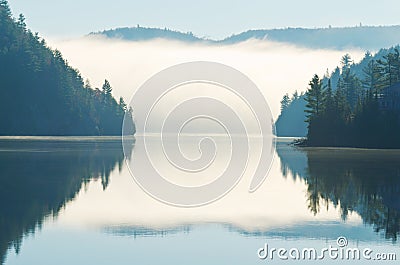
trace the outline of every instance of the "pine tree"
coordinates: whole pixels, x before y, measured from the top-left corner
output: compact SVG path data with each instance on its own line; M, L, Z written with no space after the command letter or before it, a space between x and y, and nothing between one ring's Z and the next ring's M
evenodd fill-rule
M280 102L281 104L281 112L283 112L290 106L291 100L288 94L285 94Z
M18 21L17 20L17 25L24 30L26 30L25 16L23 14L19 14Z
M382 88L391 86L399 82L400 82L400 54L398 49L397 48L392 52L387 53L389 54L384 55L382 59L378 60L377 61L381 70L382 78L382 82L381 86Z
M102 86L103 102L105 103L109 103L110 99L112 99L112 94L111 96L112 90L112 88L108 80L106 79L105 78L104 84Z
M328 79L328 84L326 89L324 92L323 97L323 101L324 109L326 113L330 114L334 112L334 103L333 92L331 84L331 79Z
M362 81L363 88L369 92L367 93L372 93L375 95L377 95L382 87L383 87L382 80L382 75L381 70L378 64L375 60L370 60L367 66L363 68L363 71L364 77Z
M296 100L300 97L298 92L296 89L292 96L291 101L295 101Z
M8 4L7 0L0 0L0 18L5 20L6 18L10 18L12 16L11 11ZM3 21L0 20L2 23Z
M102 90L105 95L110 96L112 91L112 88L108 80L106 78L102 87Z
M342 79L344 91L345 94L348 102L349 103L351 108L352 108L353 110L356 105L358 97L362 89L362 85L361 82L356 75L352 73L352 71L349 67L347 68L343 68L341 77Z
M123 98L121 96L119 100L119 105L121 109L125 112L127 111L127 106Z
M306 93L306 97L305 99L307 103L305 112L307 113L307 122L310 123L313 118L317 117L321 113L323 105L322 103L323 99L323 92L321 80L319 79L318 75L315 74L313 78L309 83L309 88Z
M341 61L342 67L342 71L346 69L349 69L351 65L353 62L353 61L350 55L346 53L343 57L342 55Z
M334 103L337 114L337 115L341 120L346 121L348 120L350 111L350 108L345 95L344 91L344 87L342 79L339 79L338 85L334 95Z

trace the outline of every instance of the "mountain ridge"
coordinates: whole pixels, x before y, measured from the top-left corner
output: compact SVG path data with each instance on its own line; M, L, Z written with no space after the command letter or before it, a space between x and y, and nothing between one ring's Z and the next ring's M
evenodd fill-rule
M350 48L359 48L369 50L376 50L385 47L390 47L400 43L400 25L370 26L342 27L312 28L292 27L278 29L252 29L218 40L197 36L191 32L183 32L166 28L143 27L138 25L135 27L123 27L95 32L88 33L89 36L102 35L108 38L114 38L132 41L141 41L161 38L162 39L176 40L186 42L203 42L209 44L234 44L246 41L251 39L264 40L293 44L304 47L311 48L333 49L344 50Z

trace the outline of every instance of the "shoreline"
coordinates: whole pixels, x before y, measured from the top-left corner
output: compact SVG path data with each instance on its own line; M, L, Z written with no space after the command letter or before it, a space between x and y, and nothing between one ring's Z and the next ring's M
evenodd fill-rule
M320 146L316 145L316 146L311 145L307 145L306 140L306 138L298 138L296 139L295 139L291 142L288 144L290 145L297 148L306 149L315 149L336 150L338 149L343 150L383 150L381 151L389 150L400 151L400 148L397 147L393 148L387 148L381 147L383 148L375 147L367 147L347 146Z

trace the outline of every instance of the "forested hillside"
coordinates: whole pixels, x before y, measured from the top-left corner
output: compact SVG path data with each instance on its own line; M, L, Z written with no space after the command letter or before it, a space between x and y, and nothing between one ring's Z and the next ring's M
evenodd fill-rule
M352 58L347 54L343 56L341 68L330 75L326 75L322 80L316 74L309 83L309 87L305 99L307 103L305 111L307 115L308 130L306 144L310 146L342 146L376 148L400 148L400 56L399 47L381 51L380 56L373 56L368 53L359 65L365 65L362 69L362 75L352 71ZM332 76L337 72L339 77L336 86L332 86Z
M91 33L88 35L103 35L109 38L117 38L124 39L132 41L140 41L160 38L165 39L176 40L188 42L206 41L207 40L194 36L192 32L185 33L164 28L165 29L156 28L142 27L138 25L135 27L127 27L108 30L100 31L102 32Z
M400 26L360 26L336 28L337 27L317 28L296 28L268 29L250 30L219 40L215 40L196 36L191 32L181 32L164 28L165 29L144 27L138 25L135 27L128 27L118 28L91 33L90 35L102 35L111 38L115 38L133 41L140 41L156 39L166 39L187 42L205 42L209 44L233 44L247 41L251 39L264 40L283 43L288 43L297 46L315 49L324 49L347 50L350 48L359 48L365 50L377 50L383 47L390 47L400 43Z
M374 82L378 82L381 89L397 82L394 78L394 72L397 68L395 59L399 46L389 48L381 49L375 54L366 51L364 58L358 63L354 62L349 54L344 55L341 64L343 65L336 67L332 72L326 72L324 76L319 78L321 83L322 87L326 89L329 81L333 94L338 87L345 91L348 102L351 106L355 106L358 100L363 98L371 86L368 82ZM305 94L295 99L293 97L286 101L282 99L282 104L281 113L276 123L277 131L278 136L307 136L307 131L306 114L304 111L306 108ZM388 77L389 73L386 72L390 66L390 71L392 75L390 84Z
M251 39L269 40L271 41L288 43L308 48L344 50L351 48L360 48L366 50L377 50L383 47L389 47L400 43L400 26L360 26L337 28L333 27L323 28L316 28L312 29L308 28L292 28L261 30L250 30L230 37L223 40L226 43L235 43Z
M71 67L58 50L53 50L48 47L44 39L40 38L37 33L32 33L26 26L24 16L20 14L18 19L13 18L7 1L1 0L0 7L0 135L121 135L122 122L125 112L128 111L122 98L117 102L111 94L112 90L110 83L106 80L101 88L92 88L88 82L84 83L83 79L78 70Z

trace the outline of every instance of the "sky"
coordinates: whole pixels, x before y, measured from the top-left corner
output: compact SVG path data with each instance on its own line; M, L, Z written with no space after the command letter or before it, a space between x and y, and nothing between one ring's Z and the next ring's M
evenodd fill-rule
M241 0L206 0L198 1L176 0L167 1L159 0L134 1L128 0L99 1L95 0L73 0L65 1L43 0L8 0L15 17L20 13L25 15L29 28L45 37L58 38L64 38L81 36L88 33L112 28L141 25L147 27L164 27L185 32L192 31L196 36L220 39L250 29L269 28L302 27L312 28L317 27L340 26L371 25L389 25L400 24L398 13L400 9L400 2L396 0L367 1L359 0L338 0L332 1L310 0L295 1L283 0L278 1L258 0L251 1Z

